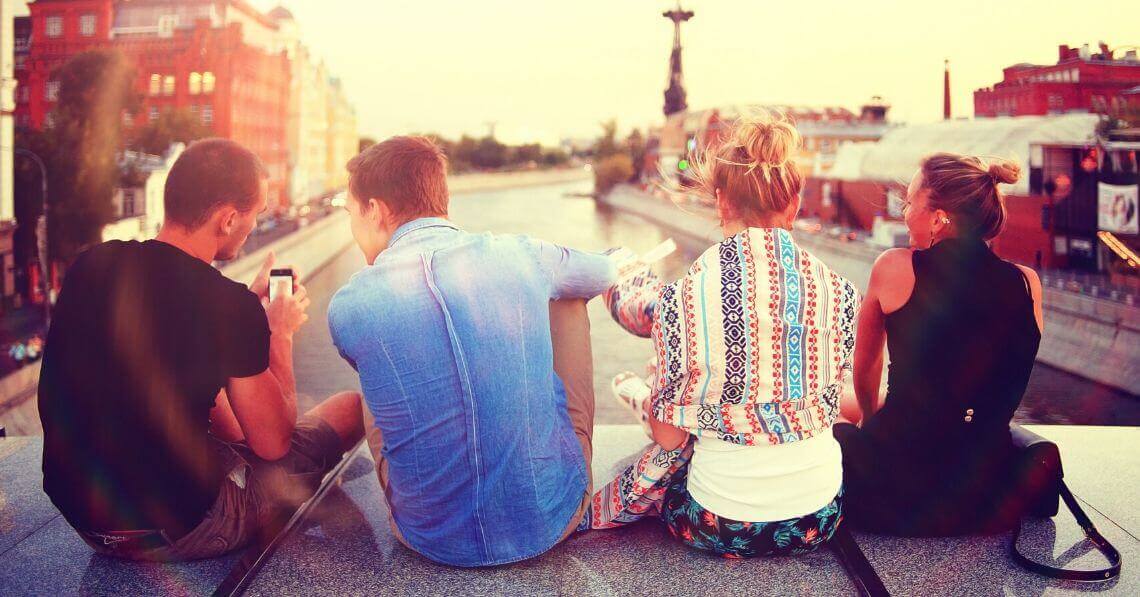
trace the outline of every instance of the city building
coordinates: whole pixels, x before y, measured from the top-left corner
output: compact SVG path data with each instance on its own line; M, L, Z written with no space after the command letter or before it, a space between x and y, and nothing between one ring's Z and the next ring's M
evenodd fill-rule
M1135 49L1129 49L1120 56L1102 42L1097 53L1091 52L1087 44L1079 48L1071 48L1066 45L1060 45L1058 62L1052 65L1017 64L1003 69L1003 80L991 87L974 91L974 111L976 117L988 117L1058 114L1070 112L1092 112L1105 113L1128 105L1140 107L1140 60Z
M326 147L328 155L326 184L333 188L343 188L347 186L349 177L346 167L347 162L358 153L359 143L355 111L349 102L339 79L332 78L328 80L329 90L327 97L329 127L327 133Z
M290 162L289 191L294 205L300 205L347 184L345 165L357 152L359 139L354 108L350 104L339 80L331 76L325 64L302 43L299 27L291 12L283 7L277 7L268 14L278 25L280 38L291 63L291 74L287 134Z
M925 155L945 151L1013 159L1024 167L1020 182L1002 187L1006 194L1007 220L1005 230L993 243L995 251L1003 257L1031 266L1125 275L1132 284L1136 279L1136 263L1129 264L1128 251L1140 250L1140 229L1137 225L1137 193L1140 186L1136 154L1140 141L1105 139L1097 137L1098 114L1073 114L953 120L893 128L877 143L844 148L830 174L810 178L804 187L802 213L826 223L871 231L901 220L901 205L905 187Z
M15 63L14 46L14 21L6 17L0 19L0 295L6 303L15 293L13 238L15 227L15 212L13 179L14 157L14 121L16 80L14 74ZM8 0L0 0L5 5L0 8L0 14L9 15L10 4Z
M296 193L300 202L321 191L325 183L319 176L314 184L296 171L328 173L327 157L311 168L303 159L304 147L318 144L299 131L320 131L323 139L332 127L321 118L305 120L309 105L326 114L330 109L321 94L332 86L327 77L313 87L304 83L319 77L299 77L314 62L300 43L292 17L284 8L264 15L243 0L37 0L29 4L30 16L19 27L17 44L25 50L17 59L17 125L38 128L48 125L60 85L52 79L53 71L77 53L98 48L114 48L123 52L137 69L137 87L143 98L141 110L124 118L129 127L156 120L164 110L180 108L195 113L214 135L230 138L250 148L260 156L270 174L270 201L285 206ZM335 127L342 135L355 134L355 121Z
M103 228L103 240L144 240L154 238L160 229L164 216L164 189L167 176L174 163L186 147L180 143L174 143L163 157L130 151L123 152L119 159L119 166L122 173L120 186L116 191L113 200L116 220Z

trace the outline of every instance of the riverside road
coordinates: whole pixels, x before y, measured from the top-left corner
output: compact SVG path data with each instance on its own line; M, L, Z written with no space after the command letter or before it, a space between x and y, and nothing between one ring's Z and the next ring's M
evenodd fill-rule
M452 198L451 219L469 231L493 231L497 233L525 234L584 250L601 250L621 244L642 253L665 239L664 232L634 216L599 209L590 197L580 196L592 190L589 181L553 185L457 194ZM364 266L363 258L354 245L339 255L306 282L312 302L309 323L299 332L295 355L298 390L306 408L320 398L341 390L360 388L354 371L340 359L329 337L326 315L330 298L353 274ZM1140 399L1038 363L1015 421L1025 423L1100 425L1140 425ZM614 324L598 299L590 302L597 410L596 424L619 424L635 422L610 395L609 380L618 372L629 370L641 373L652 348L649 340L633 337ZM696 255L677 254L658 264L657 271L666 279L676 279Z

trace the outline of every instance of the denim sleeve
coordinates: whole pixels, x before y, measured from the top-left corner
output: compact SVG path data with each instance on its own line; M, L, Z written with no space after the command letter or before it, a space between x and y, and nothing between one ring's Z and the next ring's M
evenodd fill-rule
M333 343L342 359L346 361L353 369L359 371L356 363L345 351L344 344L339 332L341 315L343 310L335 295L330 303L327 316L330 335Z
M579 251L539 240L525 239L531 251L535 254L540 266L551 279L551 299L572 298L590 299L600 294L615 283L618 276L614 261L609 255Z

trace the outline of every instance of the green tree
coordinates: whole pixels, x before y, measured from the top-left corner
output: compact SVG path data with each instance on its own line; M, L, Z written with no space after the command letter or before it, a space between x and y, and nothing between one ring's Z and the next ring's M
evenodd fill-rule
M209 128L203 125L199 117L185 108L162 111L156 120L134 131L129 146L138 151L154 155L164 155L172 143L180 142L188 145L192 141L208 136L210 132Z
M612 119L601 123L602 130L602 134L596 141L593 150L593 154L596 160L600 162L605 158L620 153L621 149L616 140L616 133L617 125L615 120Z
M634 171L629 182L636 182L639 178L644 164L646 153L646 145L645 140L639 129L634 128L629 134L625 142L626 150L630 157Z
M86 247L101 241L103 227L114 219L112 199L121 174L116 160L122 146L121 131L122 113L136 106L138 99L133 90L134 71L120 52L112 50L95 50L76 55L54 72L54 79L60 82L59 98L51 118L52 125L45 131L49 174L49 251L53 260L69 263Z
M600 196L606 194L617 185L630 180L634 173L634 168L630 157L622 152L608 157L596 163L594 168L595 180L595 193Z

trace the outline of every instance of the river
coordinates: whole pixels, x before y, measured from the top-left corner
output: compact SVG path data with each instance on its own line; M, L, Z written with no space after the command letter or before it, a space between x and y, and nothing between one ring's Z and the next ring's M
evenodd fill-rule
M636 217L597 208L592 199L579 195L591 191L591 181L546 186L456 194L452 199L451 218L466 230L525 234L584 250L601 250L621 244L642 253L664 240L663 232ZM354 371L340 359L328 335L326 313L331 295L365 264L358 249L351 246L308 280L307 287L311 298L310 321L298 334L295 356L298 391L304 408L337 391L360 388ZM1037 363L1015 421L1025 423L1103 425L1140 425L1140 399ZM641 372L652 348L649 340L633 337L614 324L599 300L590 302L597 402L596 419L597 424L633 423L633 419L612 397L608 383L614 374L627 370ZM656 271L668 280L680 276L695 256L677 253L660 263Z

